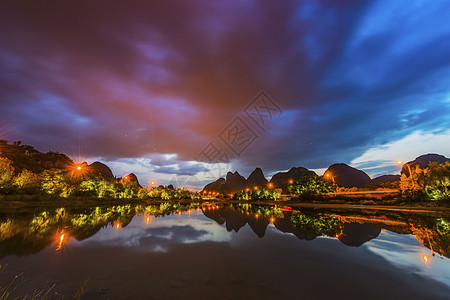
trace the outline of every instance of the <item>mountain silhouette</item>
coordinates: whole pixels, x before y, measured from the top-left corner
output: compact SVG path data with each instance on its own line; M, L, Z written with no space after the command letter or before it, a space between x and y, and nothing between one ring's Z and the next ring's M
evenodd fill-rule
M371 182L371 178L364 172L355 168L354 168L342 163L334 164L329 167L324 174L329 176L338 186L349 188L354 187L363 187L367 184Z
M317 176L318 175L314 172L302 167L293 167L287 172L279 172L274 175L270 181L270 183L272 183L274 188L280 188L284 190L286 190L287 186L290 184L289 182L301 177Z
M444 164L445 162L450 161L450 159L442 155L436 154L426 154L420 156L416 158L412 161L410 161L404 164L401 171L401 174L405 174L409 177L409 167L414 165L418 165L422 168L427 168L431 162L436 162L440 164Z
M262 168L256 168L250 175L247 179L247 181L246 183L248 188L252 188L256 186L256 187L261 188L266 188L268 183L268 181L265 177L261 169Z

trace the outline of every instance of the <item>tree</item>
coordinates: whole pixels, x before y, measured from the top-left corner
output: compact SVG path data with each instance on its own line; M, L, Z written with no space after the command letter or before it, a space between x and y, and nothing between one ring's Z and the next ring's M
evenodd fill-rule
M71 193L73 188L69 185L66 179L64 174L61 170L55 169L51 169L43 172L41 181L42 189L45 192L49 194L56 195L64 197L68 197Z
M289 193L295 196L304 197L311 196L315 196L319 195L323 193L328 193L332 192L336 190L336 185L332 182L326 180L322 177L312 176L314 177L301 177L296 179L293 184L291 184L288 188Z
M13 178L14 173L14 169L12 165L12 163L8 158L0 157L0 189L7 188L11 186Z
M450 202L450 162L447 161L445 164L441 164L434 162L430 163L428 170L428 176L425 188L425 192L430 200L446 201Z
M409 174L403 173L400 179L400 184L399 186L401 191L405 193L415 193L423 191L425 187L428 175L429 168L422 169L419 165L407 165L408 167Z
M39 175L25 169L21 172L21 173L14 178L14 185L17 186L20 192L33 193L37 193L40 189L40 177Z

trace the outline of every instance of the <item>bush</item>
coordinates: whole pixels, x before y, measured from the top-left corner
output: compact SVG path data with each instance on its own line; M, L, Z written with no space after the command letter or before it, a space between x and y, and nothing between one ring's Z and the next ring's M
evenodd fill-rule
M320 195L324 193L328 193L332 192L336 190L336 185L331 182L326 180L322 177L312 176L314 177L302 177L295 180L293 184L288 187L289 193L295 196L302 197L312 197Z

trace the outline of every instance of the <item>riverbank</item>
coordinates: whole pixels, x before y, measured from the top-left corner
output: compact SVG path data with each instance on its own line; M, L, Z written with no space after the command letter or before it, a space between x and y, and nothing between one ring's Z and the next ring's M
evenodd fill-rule
M0 196L0 213L32 212L52 208L64 207L70 209L82 210L97 207L106 207L122 205L145 205L160 204L165 202L182 203L200 203L217 202L225 204L238 203L244 203L260 205L274 205L290 207L294 209L300 209L304 208L313 209L354 210L376 210L406 212L442 216L450 216L450 207L446 206L440 206L436 202L418 203L410 203L402 202L397 204L390 202L386 203L369 201L365 202L355 203L335 203L316 201L306 202L291 201L245 201L225 199L207 200L197 200L193 201L189 199L179 200L151 199L139 199L137 198L127 199L101 198L83 197L64 198L43 196L28 195L16 196Z

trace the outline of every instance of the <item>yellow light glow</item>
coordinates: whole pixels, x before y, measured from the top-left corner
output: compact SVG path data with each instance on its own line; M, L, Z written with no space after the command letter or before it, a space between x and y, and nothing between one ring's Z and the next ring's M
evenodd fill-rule
M270 219L270 223L271 221L273 223L275 220L274 216L273 218L272 216Z
M125 176L124 179L128 179L128 176Z
M63 232L60 237L58 245L56 249L57 251L61 249L62 249L62 245L65 237L65 235Z
M254 190L257 190L259 188L256 186L255 185Z
M255 214L255 217L258 218L260 216L257 214Z
M116 229L118 229L122 226L118 223L115 225Z
M293 184L294 182L291 178L289 181L289 184Z
M270 182L268 185L269 188L272 188L273 186L272 182L271 184Z
M397 163L400 165L404 164L403 163L400 159Z
M326 176L329 177L330 175L331 174L327 173Z
M81 170L81 166L79 166L78 165L77 170Z
M427 255L424 255L423 258L424 262L427 263L429 259Z
M146 220L147 225L149 222L150 224L150 219L151 221L150 217L147 217Z
M151 181L150 183L151 185L155 185L155 181Z

